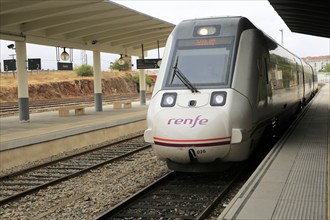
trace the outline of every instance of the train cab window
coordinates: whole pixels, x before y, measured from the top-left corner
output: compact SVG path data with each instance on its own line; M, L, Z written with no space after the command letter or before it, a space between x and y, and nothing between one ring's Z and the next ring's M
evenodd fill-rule
M195 87L202 88L208 86L224 86L228 84L230 64L232 54L233 42L233 37L224 37L220 38L190 39L181 39L177 41L176 46L173 53L171 65L167 70L167 79L164 87L173 87L178 88L184 86L183 82L175 74L172 67L176 66Z

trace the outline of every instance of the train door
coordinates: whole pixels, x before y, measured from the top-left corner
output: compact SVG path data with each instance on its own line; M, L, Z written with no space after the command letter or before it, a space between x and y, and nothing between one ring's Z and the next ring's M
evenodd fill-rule
M271 112L272 104L272 91L270 83L268 76L269 55L267 50L263 48L264 49L262 53L261 52L260 57L258 60L259 77L258 90L258 116L261 118L267 118Z
M302 104L306 101L304 100L305 94L305 89L304 80L304 76L302 68L302 66L300 63L299 65L297 61L296 62L296 72L298 84L298 95L300 102L300 104Z
M266 84L267 82L265 74L266 73L265 69L265 65L263 57L259 60L258 61L259 76L259 80L258 87L259 85L258 92L258 100L259 104L262 103L262 105L266 105L267 103L267 91Z

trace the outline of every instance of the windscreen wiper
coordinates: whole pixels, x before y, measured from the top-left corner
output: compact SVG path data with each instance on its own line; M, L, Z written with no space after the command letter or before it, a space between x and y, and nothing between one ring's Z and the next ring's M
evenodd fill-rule
M192 93L196 93L199 92L196 87L192 85L192 84L184 75L180 70L178 67L178 58L180 57L177 57L175 65L173 68L174 69L174 73L171 80L171 85L173 81L175 76L177 76L182 83L189 89L190 89Z

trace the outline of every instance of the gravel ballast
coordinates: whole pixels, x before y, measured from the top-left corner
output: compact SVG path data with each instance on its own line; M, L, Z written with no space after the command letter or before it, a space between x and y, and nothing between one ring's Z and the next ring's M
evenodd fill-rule
M18 200L0 206L0 217L6 219L92 219L116 204L135 193L169 171L165 163L158 160L151 149L147 149L129 157L129 160L121 161L107 165L101 168L93 170L86 174L49 187L38 192L24 197Z

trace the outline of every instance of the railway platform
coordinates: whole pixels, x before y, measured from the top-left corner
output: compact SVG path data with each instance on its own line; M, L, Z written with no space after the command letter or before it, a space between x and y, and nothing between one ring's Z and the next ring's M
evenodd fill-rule
M310 220L326 220L329 216L329 182L330 156L329 151L330 129L330 102L329 89L330 85L328 82L313 100L311 106L298 122L292 125L286 133L273 148L253 174L218 218L218 220L232 219L243 220L289 219Z
M65 117L60 117L58 111L35 113L30 114L30 122L20 122L18 116L0 117L0 171L20 165L42 159L51 157L60 153L66 152L92 145L99 144L126 135L142 131L146 128L146 121L147 105L141 105L140 102L132 102L131 108L114 109L112 105L103 105L103 112L96 112L94 107L86 107L83 115L78 115L72 114Z

